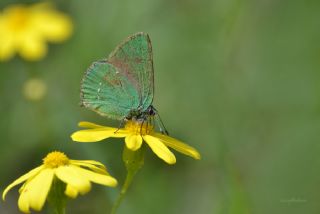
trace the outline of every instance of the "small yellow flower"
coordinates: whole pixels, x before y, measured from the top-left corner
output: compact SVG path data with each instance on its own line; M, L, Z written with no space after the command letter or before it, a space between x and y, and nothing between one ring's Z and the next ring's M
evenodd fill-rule
M84 194L91 190L91 182L113 187L117 185L117 180L109 175L104 165L99 162L91 160L71 160L63 153L55 151L48 154L43 160L43 164L30 171L13 182L4 191L2 197L4 201L6 195L9 190L20 183L25 182L19 190L20 194L18 202L19 209L25 213L30 213L30 208L39 211L41 210L44 204L52 185L54 179L58 179L66 184L65 194L74 199L79 193Z
M39 78L31 78L24 83L23 88L23 93L24 95L28 100L35 101L41 100L46 94L47 90L47 87L46 82Z
M0 14L0 61L6 61L13 57L18 52L24 59L33 61L42 59L47 54L47 47L46 42L61 42L69 38L72 32L72 23L69 17L55 10L51 4L47 3L40 3L29 6L21 5L19 4L10 6L4 9Z
M121 138L125 138L126 147L131 150L134 151L138 150L141 147L143 140L146 142L155 154L169 164L173 164L177 161L174 155L167 147L174 149L179 152L192 157L195 159L200 159L200 155L197 150L169 136L154 132L153 126L147 123L143 123L136 121L129 120L126 123L125 127L120 129L112 127L107 127L95 124L88 122L80 122L78 126L85 128L90 128L86 130L81 130L76 132L71 135L71 137L74 141L81 142L96 142L110 137Z

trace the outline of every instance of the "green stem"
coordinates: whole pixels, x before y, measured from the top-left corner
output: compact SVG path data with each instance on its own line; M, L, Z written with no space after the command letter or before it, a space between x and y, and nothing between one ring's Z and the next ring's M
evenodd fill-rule
M118 196L112 208L111 213L111 214L115 214L117 211L126 194L129 187L130 186L135 175L138 171L143 165L144 163L144 159L145 145L142 145L140 149L136 151L132 151L128 149L124 146L123 154L122 156L124 163L126 167L127 173L124 183Z
M67 198L64 194L64 191L66 187L64 183L57 179L54 179L53 184L48 196L48 199L47 199L52 208L54 214L64 214L67 212L65 211Z
M56 214L65 214L66 212L65 211L65 207L56 207L56 208L54 212Z
M125 180L125 181L117 198L112 208L111 213L111 214L115 214L120 205L124 198L131 183L133 179L135 173L127 172L127 174Z

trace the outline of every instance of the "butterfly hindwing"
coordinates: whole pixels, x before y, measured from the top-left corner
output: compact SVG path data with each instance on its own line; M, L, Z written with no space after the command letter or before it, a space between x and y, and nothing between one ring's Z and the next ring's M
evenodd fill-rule
M152 56L152 48L150 39L147 33L137 33L130 37L117 47L108 57L107 61L118 69L120 73L127 77L128 79L135 88L138 94L138 98L139 106L142 110L146 110L153 101L154 85L153 61Z
M139 106L139 95L135 87L122 72L118 71L120 70L114 66L106 61L99 61L93 63L87 71L82 81L81 88L81 100L83 105L88 108L104 116L107 116L111 118L120 120L124 118L130 111L130 110Z

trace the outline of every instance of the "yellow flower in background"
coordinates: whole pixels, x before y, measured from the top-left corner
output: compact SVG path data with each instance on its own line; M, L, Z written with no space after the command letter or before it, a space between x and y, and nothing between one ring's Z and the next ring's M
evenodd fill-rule
M10 59L17 53L21 55L24 59L33 61L42 59L47 54L47 41L56 43L61 42L69 38L72 32L72 23L70 18L66 15L55 10L51 4L47 3L39 3L30 6L20 5L11 5L4 9L0 14L0 60L5 61Z
M2 197L5 201L5 196L10 189L19 184L25 182L19 190L20 196L18 202L19 209L25 213L30 213L30 208L39 211L41 210L46 200L54 179L58 179L66 184L65 193L68 196L72 198L76 198L78 194L84 194L91 190L91 182L113 187L117 185L117 180L109 175L104 165L99 162L91 160L71 160L63 153L55 151L48 154L43 160L43 164L30 171L13 182L4 191Z
M126 122L125 127L120 129L112 127L103 126L88 122L80 122L78 126L85 128L89 128L89 129L77 131L70 136L74 141L81 142L95 142L100 141L104 139L112 137L117 138L125 138L125 143L127 148L133 151L138 150L141 146L143 141L145 141L156 155L163 160L169 164L173 164L177 161L174 155L168 148L169 147L177 151L186 155L190 156L195 159L200 159L200 155L197 150L192 147L185 144L169 136L154 132L153 126L147 123L143 123L136 121L132 121L130 120Z
M33 101L37 101L42 99L46 94L47 92L47 85L42 79L38 78L31 78L24 83L23 88L23 93L26 99Z

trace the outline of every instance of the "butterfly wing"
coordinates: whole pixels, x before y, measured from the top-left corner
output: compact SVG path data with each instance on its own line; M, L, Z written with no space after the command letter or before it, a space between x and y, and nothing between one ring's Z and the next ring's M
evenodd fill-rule
M122 75L127 77L128 79L135 88L138 94L138 106L134 106L136 110L139 106L141 110L145 110L151 105L153 100L154 86L154 77L153 68L152 49L151 42L148 34L140 32L133 35L127 39L114 50L109 56L107 60L108 62L117 68Z
M81 89L81 101L84 106L100 114L100 115L107 116L113 119L121 120L122 119L129 114L130 110L134 108L139 105L139 95L134 85L129 81L127 77L122 74L118 68L104 60L95 62L90 66L82 80Z

